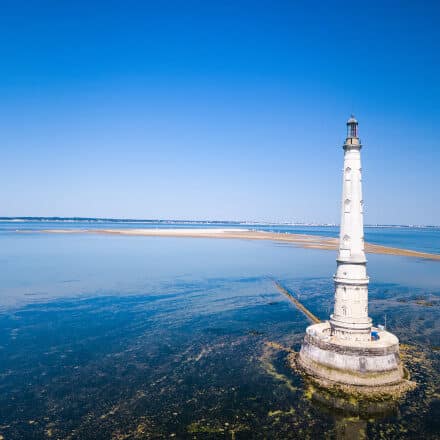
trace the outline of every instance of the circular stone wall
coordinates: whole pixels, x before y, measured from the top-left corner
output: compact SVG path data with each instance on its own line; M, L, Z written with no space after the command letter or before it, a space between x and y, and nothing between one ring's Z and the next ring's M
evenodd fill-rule
M398 339L390 333L379 329L374 329L378 334L378 340L365 342L340 340L330 335L330 324L328 322L313 325L307 328L305 338L298 357L299 364L310 375L319 378L346 385L376 387L398 384L403 380L404 374L403 367L400 360Z

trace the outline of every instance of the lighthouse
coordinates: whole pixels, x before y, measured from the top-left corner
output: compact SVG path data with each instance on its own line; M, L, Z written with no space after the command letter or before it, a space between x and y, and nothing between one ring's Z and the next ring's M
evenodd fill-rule
M364 249L363 216L361 152L362 147L358 134L358 121L352 116L347 122L347 136L343 146L344 154L340 234L336 273L334 277L335 285L335 295L334 312L331 316L330 322L332 335L336 336L340 339L359 341L370 341L372 322L368 315L368 278L366 268L366 259Z
M336 263L336 272L333 278L335 287L334 302L334 310L329 320L308 327L300 352L295 362L309 375L325 386L336 384L355 389L360 392L381 393L385 389L403 390L409 382L404 379L404 370L400 359L398 338L383 328L375 328L368 314L368 288L367 263L364 247L363 207L361 153L362 146L358 131L358 122L352 115L347 122L347 133L343 148L344 155L343 166L341 215L339 247Z

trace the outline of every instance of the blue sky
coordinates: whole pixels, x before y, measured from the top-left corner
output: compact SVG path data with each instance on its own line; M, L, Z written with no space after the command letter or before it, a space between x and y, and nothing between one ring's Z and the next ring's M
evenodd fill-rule
M363 142L364 194L367 223L440 224L440 143L439 139L440 115L440 2L373 1L359 2L316 1L86 1L2 1L0 19L0 124L1 166L0 216L38 215L241 220L338 222L345 121L354 112L360 123L360 135Z

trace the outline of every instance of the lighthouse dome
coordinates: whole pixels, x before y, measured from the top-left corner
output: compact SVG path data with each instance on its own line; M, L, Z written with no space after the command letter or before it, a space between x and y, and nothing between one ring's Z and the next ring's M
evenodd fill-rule
M355 119L354 115L351 115L349 119L347 121L347 125L350 124L356 124L359 122Z

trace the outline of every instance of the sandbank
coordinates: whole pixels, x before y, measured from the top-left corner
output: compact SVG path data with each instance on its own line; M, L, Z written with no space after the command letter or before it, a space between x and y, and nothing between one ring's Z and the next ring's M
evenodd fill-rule
M158 237L172 237L232 239L255 240L266 240L291 244L302 248L326 250L338 250L339 239L335 238L311 235L273 232L260 231L243 229L221 228L198 228L160 229L143 229L49 229L37 231L42 233L57 234L93 234L116 235ZM435 254L366 243L365 250L367 253L391 255L403 256L434 260L440 260L440 254ZM26 231L20 230L19 232L31 232L35 233L36 231Z

